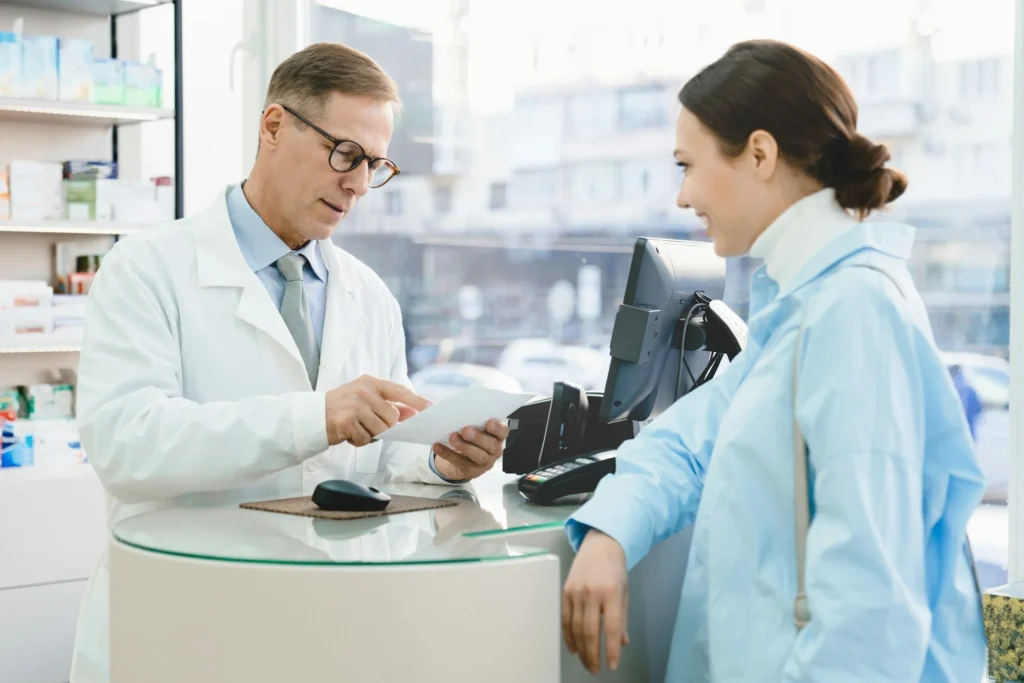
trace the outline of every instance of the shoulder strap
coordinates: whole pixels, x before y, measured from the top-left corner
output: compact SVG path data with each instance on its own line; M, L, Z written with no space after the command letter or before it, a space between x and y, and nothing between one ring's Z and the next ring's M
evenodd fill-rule
M800 352L802 347L802 337L806 321L807 304L805 304L795 346L792 381L793 393L794 488L796 536L796 559L797 591L793 608L794 623L799 631L810 621L810 612L807 599L805 584L806 547L810 523L810 497L808 477L808 451L804 436L797 420L797 394ZM894 284L902 297L907 298L899 284L891 274L880 268L869 264L853 264L846 267L859 267L868 268L882 274Z

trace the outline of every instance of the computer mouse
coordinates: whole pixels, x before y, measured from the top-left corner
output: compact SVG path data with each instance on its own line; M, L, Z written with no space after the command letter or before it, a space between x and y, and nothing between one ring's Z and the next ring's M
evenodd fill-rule
M383 510L389 505L391 498L375 488L345 480L327 480L317 485L312 495L312 500L320 509L332 511L345 511L358 512Z

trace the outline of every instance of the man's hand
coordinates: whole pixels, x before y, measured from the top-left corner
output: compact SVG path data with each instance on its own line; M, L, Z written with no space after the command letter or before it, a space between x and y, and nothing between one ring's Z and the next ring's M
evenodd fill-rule
M601 671L601 635L602 617L604 622L606 658L610 669L617 669L621 656L621 647L630 643L627 632L628 594L628 576L625 552L618 542L600 531L592 529L586 535L570 571L563 590L562 621L564 639L570 652L578 655L585 668L596 676Z
M431 405L429 401L402 385L365 375L356 380L331 390L326 395L326 411L328 442L331 446L346 442L358 447L368 445L373 437Z
M473 427L466 427L459 433L452 433L449 444L436 443L433 447L435 458L434 464L438 471L444 478L454 481L470 480L478 477L491 469L496 461L502 454L502 445L509 433L509 427L499 419L490 419L485 426L485 432Z

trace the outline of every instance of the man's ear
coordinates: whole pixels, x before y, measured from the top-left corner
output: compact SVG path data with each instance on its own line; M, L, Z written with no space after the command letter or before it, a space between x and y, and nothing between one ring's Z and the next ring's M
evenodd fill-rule
M281 132L284 126L286 111L278 104L271 104L264 111L261 117L260 126L260 146L266 145L270 148L276 147L279 142Z
M779 159L779 150L777 141L771 134L763 130L756 130L749 135L747 147L752 169L759 178L766 179L772 176L776 169Z

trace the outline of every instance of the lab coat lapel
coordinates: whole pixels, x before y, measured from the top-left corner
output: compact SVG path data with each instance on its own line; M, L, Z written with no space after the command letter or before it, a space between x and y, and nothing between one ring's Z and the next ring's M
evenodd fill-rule
M339 376L350 358L350 351L360 332L366 328L367 316L359 304L358 295L360 287L350 268L346 267L344 254L329 240L319 242L321 254L328 269L327 302L321 348L321 360L317 388L332 389L338 382Z
M265 333L285 350L295 360L293 370L309 381L299 350L280 313L275 307L262 283L245 261L234 235L228 214L225 193L197 218L200 224L196 232L196 243L199 287L232 287L241 289L241 294L235 312L235 316Z

